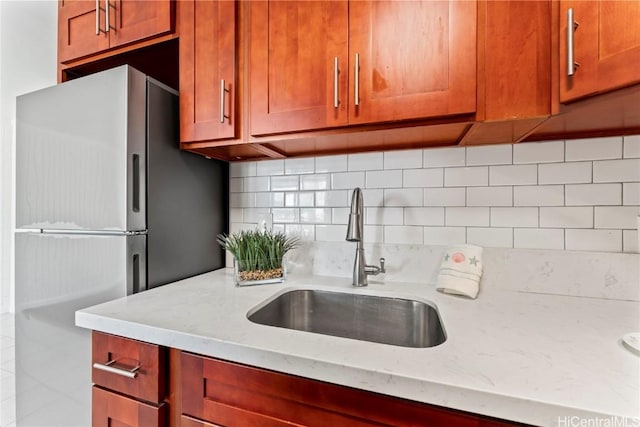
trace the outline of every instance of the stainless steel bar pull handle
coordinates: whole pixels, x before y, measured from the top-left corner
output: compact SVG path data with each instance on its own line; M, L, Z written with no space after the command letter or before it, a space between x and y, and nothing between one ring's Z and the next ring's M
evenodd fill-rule
M339 106L339 61L338 56L334 57L334 108L338 108Z
M109 0L105 0L105 32L108 33L110 29L109 16L110 15L109 10Z
M122 376L133 379L137 377L137 373L141 367L139 365L129 370L120 368L113 366L116 360L112 360L104 364L102 364L97 362L93 364L93 368L95 368L107 372Z
M221 80L220 91L220 123L224 123L225 119L230 119L230 115L225 115L225 99L226 93L230 92L229 91L226 87L225 80L223 79Z
M354 102L355 106L359 106L359 68L360 70L359 63L359 54L357 53L356 52L355 57L354 74L355 74L354 78L355 82L354 97Z
M574 33L580 24L574 20L574 12L572 7L567 10L567 76L573 76L579 64L575 62L574 55Z
M99 0L96 0L95 3L96 20L95 21L95 29L96 35L99 35L100 33L99 20L99 14L100 9L99 4Z

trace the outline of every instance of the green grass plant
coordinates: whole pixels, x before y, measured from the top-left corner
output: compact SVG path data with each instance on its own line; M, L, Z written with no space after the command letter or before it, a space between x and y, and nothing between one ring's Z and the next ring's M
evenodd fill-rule
M263 231L259 230L246 230L227 235L223 234L218 235L217 240L220 245L234 256L238 265L239 271L270 270L276 269L281 267L283 258L288 251L297 247L299 241L297 237L288 236L281 232L274 232L267 230Z

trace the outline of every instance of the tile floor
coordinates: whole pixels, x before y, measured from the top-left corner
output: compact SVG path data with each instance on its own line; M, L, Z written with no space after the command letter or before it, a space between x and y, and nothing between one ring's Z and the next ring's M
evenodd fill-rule
M16 427L15 416L16 412L15 405L15 328L14 315L10 313L2 313L0 319L0 404L0 427Z

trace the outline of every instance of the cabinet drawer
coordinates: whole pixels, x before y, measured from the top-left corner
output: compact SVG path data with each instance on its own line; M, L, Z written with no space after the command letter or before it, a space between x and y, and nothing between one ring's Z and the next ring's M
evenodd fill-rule
M182 411L185 415L226 426L240 425L279 426L289 425L310 426L338 425L343 426L416 425L427 426L454 425L462 427L478 427L478 418L473 415L369 392L265 370L190 354L182 353L181 358L182 386L183 394Z
M159 403L163 401L165 394L165 376L166 354L163 348L155 345L93 331L92 346L92 379L94 384L150 402ZM124 376L127 372L131 373L130 377Z
M182 416L181 418L181 422L180 427L225 427L220 425L206 422L199 420L194 419L186 416Z
M94 386L92 392L92 427L108 427L119 426L142 427L162 427L166 426L166 410L164 404L158 407L128 398L102 389L98 387Z

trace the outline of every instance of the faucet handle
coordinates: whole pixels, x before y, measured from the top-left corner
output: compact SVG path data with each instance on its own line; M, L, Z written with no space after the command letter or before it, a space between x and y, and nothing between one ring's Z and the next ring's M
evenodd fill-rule
M386 258L382 257L380 259L380 273L386 273L385 266L385 259Z

